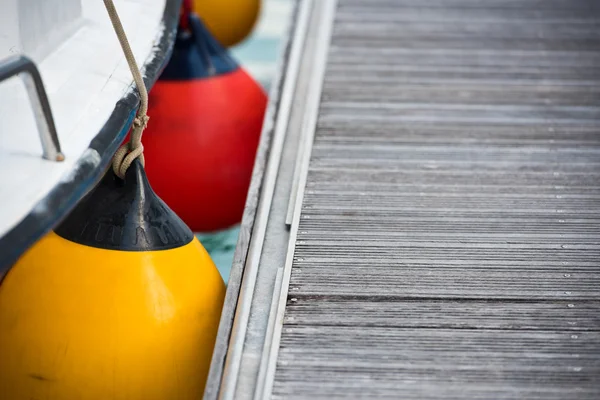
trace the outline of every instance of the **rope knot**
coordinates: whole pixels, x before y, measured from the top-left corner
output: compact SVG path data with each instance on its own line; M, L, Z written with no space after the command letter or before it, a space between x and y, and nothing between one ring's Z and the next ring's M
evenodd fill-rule
M151 118L147 115L138 115L133 121L133 126L136 128L141 128L142 130L146 128L149 120Z

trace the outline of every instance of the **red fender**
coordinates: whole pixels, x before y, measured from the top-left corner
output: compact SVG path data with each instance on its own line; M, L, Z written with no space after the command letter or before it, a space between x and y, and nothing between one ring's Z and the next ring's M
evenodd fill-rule
M143 140L147 176L156 193L179 215L193 231L204 232L224 229L240 222L250 181L267 102L267 98L263 90L241 67L234 71L205 79L197 79L181 81L159 80L150 93L148 114L150 118Z

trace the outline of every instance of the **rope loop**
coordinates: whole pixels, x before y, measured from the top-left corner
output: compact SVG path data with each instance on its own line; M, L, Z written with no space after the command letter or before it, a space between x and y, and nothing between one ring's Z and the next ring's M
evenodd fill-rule
M125 174L130 166L136 158L140 158L139 159L143 166L145 166L145 162L143 154L143 144L137 147L132 149L131 146L131 142L129 142L124 144L116 151L112 161L112 167L115 174L121 179L125 179Z

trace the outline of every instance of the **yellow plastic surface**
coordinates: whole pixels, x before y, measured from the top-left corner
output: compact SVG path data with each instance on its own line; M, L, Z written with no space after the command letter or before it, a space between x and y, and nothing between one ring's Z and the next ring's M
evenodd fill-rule
M256 22L260 12L261 0L193 0L193 9L201 18L209 30L222 45L229 47L239 43L247 37L251 32Z
M88 400L175 400L200 399L204 389L225 293L225 286L212 260L197 239L182 247L170 250L146 252L127 252L99 249L76 244L51 233L29 250L10 271L0 286L0 400Z

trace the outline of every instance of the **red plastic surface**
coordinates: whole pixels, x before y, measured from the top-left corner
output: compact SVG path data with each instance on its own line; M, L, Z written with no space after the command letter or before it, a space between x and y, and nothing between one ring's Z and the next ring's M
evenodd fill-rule
M150 92L149 110L150 121L143 135L143 142L147 176L156 193L176 212L193 231L206 232L228 228L241 220L268 97L263 90L243 69L239 68L233 72L206 79L179 81L158 81Z

